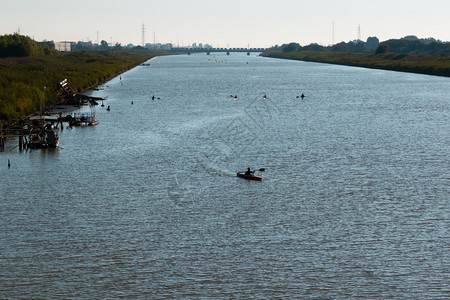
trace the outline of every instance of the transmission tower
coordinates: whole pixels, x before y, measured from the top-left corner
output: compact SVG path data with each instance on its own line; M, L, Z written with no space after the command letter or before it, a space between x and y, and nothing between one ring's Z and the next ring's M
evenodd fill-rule
M335 43L335 31L334 20L332 23L332 47Z
M361 41L361 31L360 24L358 24L358 41Z
M143 22L142 27L142 47L145 47L145 26Z

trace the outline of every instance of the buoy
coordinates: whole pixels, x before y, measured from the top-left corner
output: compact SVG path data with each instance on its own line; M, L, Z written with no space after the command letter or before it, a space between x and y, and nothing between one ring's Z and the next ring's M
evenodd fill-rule
M8 161L8 168L12 167L11 166L9 158Z

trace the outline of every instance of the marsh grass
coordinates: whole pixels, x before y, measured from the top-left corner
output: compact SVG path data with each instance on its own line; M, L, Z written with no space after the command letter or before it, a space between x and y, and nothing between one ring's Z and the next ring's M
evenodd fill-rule
M55 53L51 55L32 57L16 57L0 58L0 120L9 121L28 115L39 110L43 87L47 87L45 94L46 105L51 106L61 103L64 99L58 98L56 88L58 83L66 78L75 92L81 92L94 87L131 68L155 56L169 54L163 51L152 51L140 49L133 50L116 50L81 52L63 53Z
M442 55L390 53L377 54L371 53L337 52L303 51L282 52L282 50L268 50L260 55L268 57L292 59L297 60L317 62L337 64L370 68L391 70L424 74L444 76L450 77L450 55Z

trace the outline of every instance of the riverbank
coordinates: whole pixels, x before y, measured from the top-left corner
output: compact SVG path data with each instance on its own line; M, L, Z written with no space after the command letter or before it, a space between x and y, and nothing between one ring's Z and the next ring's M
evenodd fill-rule
M167 55L171 53L164 51L137 50L118 50L60 53L46 56L17 58L13 57L0 59L0 122L10 122L38 111L42 96L42 89L47 86L44 97L47 108L63 103L64 99L58 93L56 85L64 79L68 80L73 92L82 93L106 82L116 76L156 56Z
M269 50L262 53L261 56L275 58L291 59L296 60L325 63L335 64L368 68L389 70L441 76L450 77L450 55L435 56L423 54L409 54L387 53L380 54L366 53L334 52L306 51L298 51L284 52L281 50Z

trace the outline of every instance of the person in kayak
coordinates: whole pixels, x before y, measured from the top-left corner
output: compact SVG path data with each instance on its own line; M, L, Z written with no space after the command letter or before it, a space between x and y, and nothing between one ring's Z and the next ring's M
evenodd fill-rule
M251 171L250 167L248 167L247 172L246 170L245 175L251 175L256 171Z

